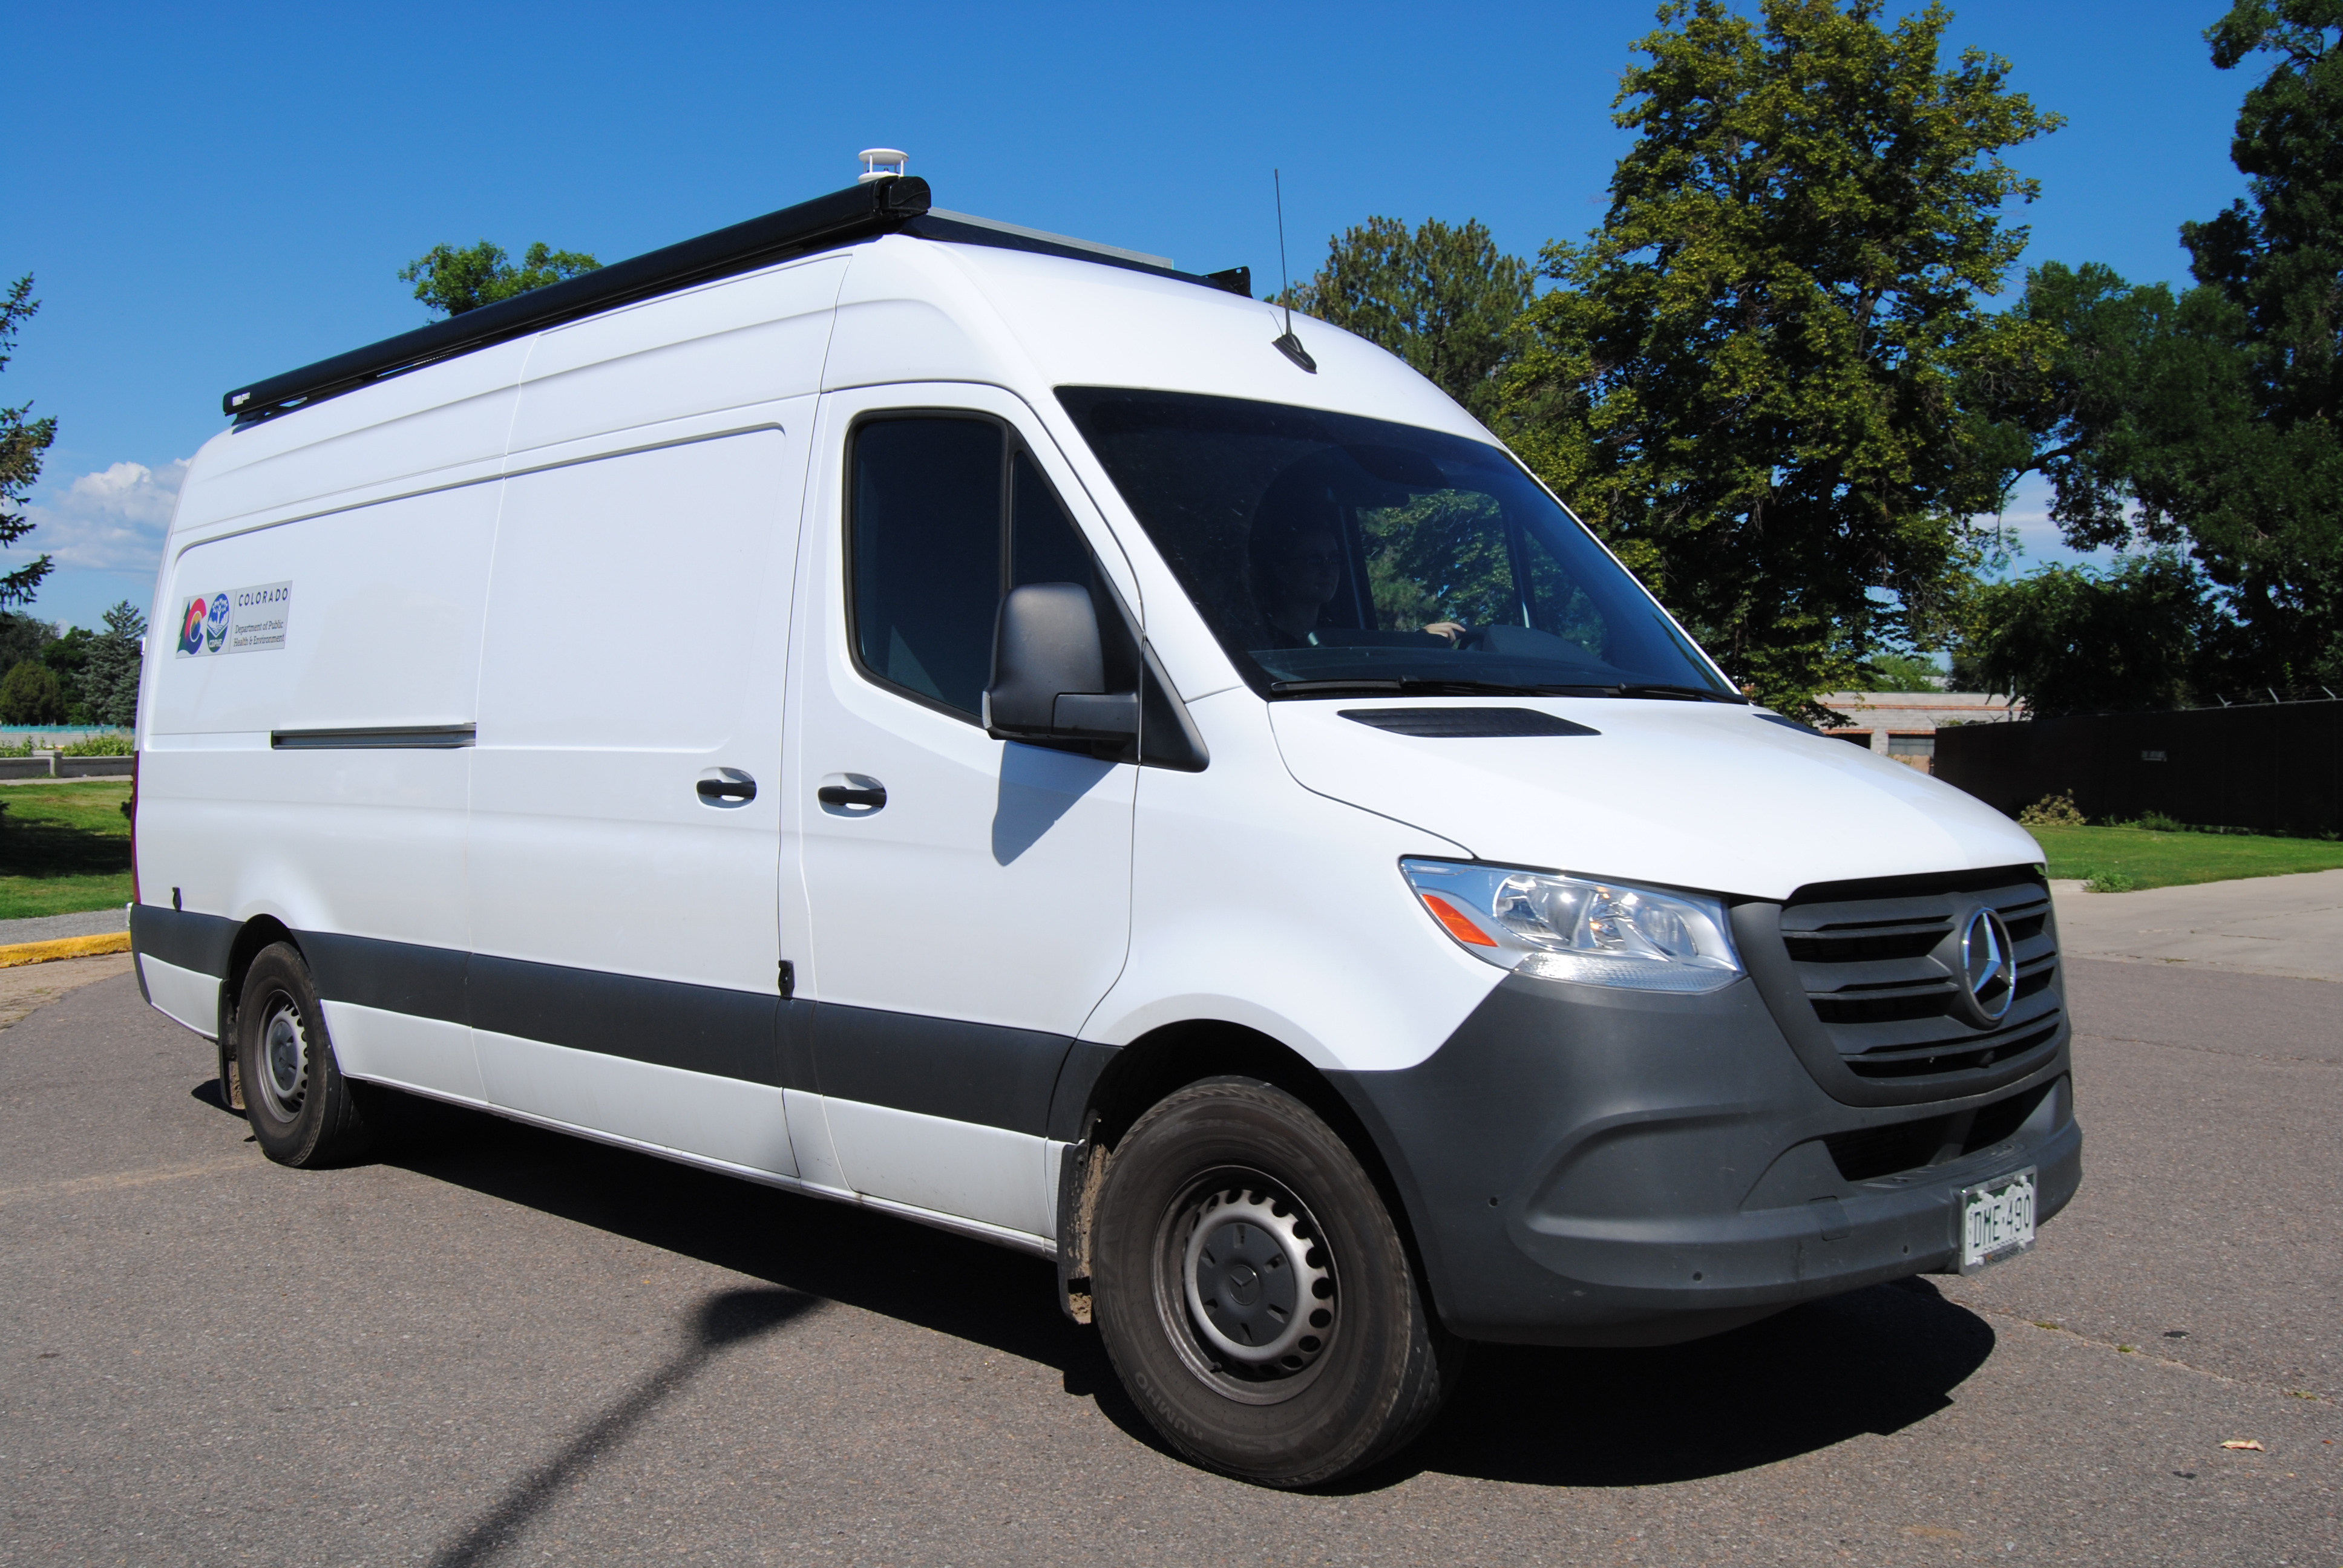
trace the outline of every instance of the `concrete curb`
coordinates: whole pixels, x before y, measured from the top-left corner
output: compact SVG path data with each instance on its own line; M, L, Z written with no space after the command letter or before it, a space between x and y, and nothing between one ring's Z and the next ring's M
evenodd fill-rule
M85 756L62 757L55 753L37 752L27 758L10 757L0 759L0 779L132 778L136 759L126 756Z
M130 935L126 931L75 937L44 941L0 946L0 970L64 959L130 951Z

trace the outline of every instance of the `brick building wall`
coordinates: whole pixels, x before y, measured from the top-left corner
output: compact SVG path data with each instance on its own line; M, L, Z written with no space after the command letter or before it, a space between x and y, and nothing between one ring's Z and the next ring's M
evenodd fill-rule
M2014 719L2009 697L1997 694L1933 691L1915 692L1842 692L1819 695L1817 702L1846 717L1846 724L1829 727L1827 733L1926 772L1932 772L1937 729L1955 724L2006 723Z

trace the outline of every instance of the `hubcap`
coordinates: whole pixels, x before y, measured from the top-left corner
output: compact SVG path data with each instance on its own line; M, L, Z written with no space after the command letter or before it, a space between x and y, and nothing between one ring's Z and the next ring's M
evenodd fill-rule
M307 1040L298 1009L290 998L280 993L269 999L264 1016L259 1044L259 1090L268 1110L279 1120L291 1121L298 1114L306 1096L307 1071Z
M1288 1399L1305 1385L1336 1329L1336 1282L1322 1239L1307 1211L1285 1191L1253 1173L1224 1171L1197 1182L1167 1216L1164 1236L1167 1272L1176 1270L1177 1301L1165 1300L1165 1320L1191 1368L1225 1392L1252 1403Z

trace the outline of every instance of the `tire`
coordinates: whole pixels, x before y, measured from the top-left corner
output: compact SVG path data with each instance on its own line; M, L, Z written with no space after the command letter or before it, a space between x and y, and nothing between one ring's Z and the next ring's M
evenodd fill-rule
M1091 1261L1096 1322L1122 1384L1159 1432L1192 1462L1263 1485L1288 1488L1327 1483L1397 1452L1433 1417L1462 1369L1463 1346L1435 1322L1394 1224L1373 1183L1342 1140L1293 1095L1258 1081L1221 1079L1185 1087L1148 1111L1112 1151L1098 1201Z
M293 1167L312 1168L345 1162L366 1152L374 1133L358 1087L345 1080L337 1067L313 980L297 948L279 942L257 954L246 973L236 1018L237 1062L246 1115L256 1142L270 1160Z

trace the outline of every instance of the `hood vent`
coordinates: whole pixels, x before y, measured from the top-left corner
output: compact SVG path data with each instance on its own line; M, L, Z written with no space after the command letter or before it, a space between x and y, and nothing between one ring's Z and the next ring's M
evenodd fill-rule
M1596 736L1600 731L1536 709L1493 707L1489 708L1401 708L1340 710L1341 717L1391 733L1421 738L1450 739L1571 736Z

